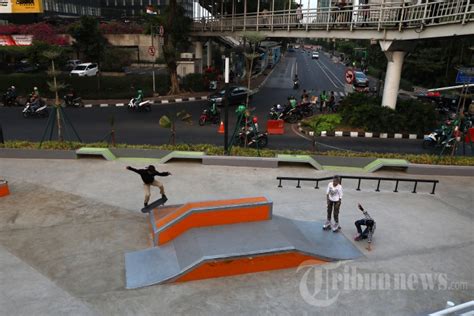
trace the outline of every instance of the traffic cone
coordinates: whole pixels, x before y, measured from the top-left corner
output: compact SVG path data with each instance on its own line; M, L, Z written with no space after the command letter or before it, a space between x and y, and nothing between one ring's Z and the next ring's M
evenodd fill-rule
M222 120L220 123L220 125L218 131L219 134L224 134L225 130L224 132L225 127L224 129L224 124Z

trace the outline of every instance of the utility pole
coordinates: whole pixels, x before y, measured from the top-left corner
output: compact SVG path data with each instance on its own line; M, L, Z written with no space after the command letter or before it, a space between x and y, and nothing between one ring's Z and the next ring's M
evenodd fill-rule
M228 123L229 101L229 80L230 66L229 57L225 57L225 90L224 111L224 150L226 155L229 155L228 146Z

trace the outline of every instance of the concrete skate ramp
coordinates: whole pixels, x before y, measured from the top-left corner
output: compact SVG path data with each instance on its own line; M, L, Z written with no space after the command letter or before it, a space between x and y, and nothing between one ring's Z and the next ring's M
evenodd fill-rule
M131 289L158 284L195 280L295 267L307 260L313 260L310 264L323 264L330 261L353 259L362 255L358 249L342 234L322 230L323 222L308 222L293 220L274 215L272 220L268 221L254 222L197 228L188 231L162 246L129 253L125 254L126 282L126 288Z

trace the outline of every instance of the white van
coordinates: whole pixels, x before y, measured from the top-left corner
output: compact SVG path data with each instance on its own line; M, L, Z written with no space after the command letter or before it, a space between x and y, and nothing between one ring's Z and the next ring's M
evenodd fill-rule
M84 63L77 65L70 73L71 76L82 76L80 77L87 76L96 76L99 70L98 67L99 66L95 63Z

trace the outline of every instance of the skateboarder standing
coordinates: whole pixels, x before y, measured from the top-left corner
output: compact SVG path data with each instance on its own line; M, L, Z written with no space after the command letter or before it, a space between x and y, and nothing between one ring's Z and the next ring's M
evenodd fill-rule
M334 220L335 222L332 227L333 232L337 232L340 228L339 223L339 211L342 200L343 193L343 189L340 183L340 179L338 176L334 176L333 181L329 183L326 191L327 195L327 220L323 227L324 230L331 228L331 216L334 212Z
M144 189L145 193L144 204L145 208L147 206L151 195L150 190L150 186L155 186L159 188L163 199L168 200L165 194L164 187L162 183L154 179L155 176L159 176L164 177L172 174L169 172L158 172L153 165L149 165L146 169L136 169L130 166L127 166L126 169L138 173L141 177L144 183Z
M372 237L376 227L376 223L375 222L368 213L369 212L365 211L361 204L358 204L358 209L363 213L364 217L363 219L360 219L355 222L355 225L358 232L358 235L354 238L355 242L363 239L367 239L368 243L368 245L367 250L371 251L371 245ZM361 225L362 226L366 226L366 227L362 233Z

